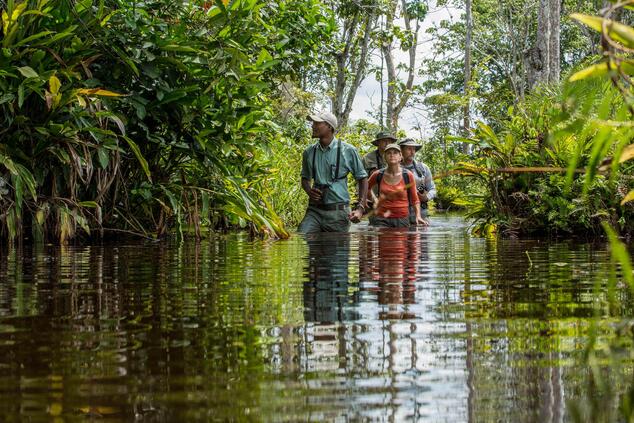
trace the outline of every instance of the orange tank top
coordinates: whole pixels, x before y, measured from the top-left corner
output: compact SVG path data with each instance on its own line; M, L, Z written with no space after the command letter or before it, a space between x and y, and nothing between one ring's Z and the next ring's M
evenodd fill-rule
M407 190L409 188L412 201L412 204L416 204L418 200L414 176L411 171L407 171L409 175L410 182L409 187L405 187L405 182L402 176L397 184L394 185L388 184L384 175L380 185L379 202L377 212L377 217L390 218L403 218L409 216L409 204ZM369 189L372 189L376 184L377 177L380 171L374 171L369 180Z

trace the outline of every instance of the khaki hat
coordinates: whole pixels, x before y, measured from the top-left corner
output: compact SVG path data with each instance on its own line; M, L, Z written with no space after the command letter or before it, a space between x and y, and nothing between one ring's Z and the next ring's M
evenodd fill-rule
M308 115L307 120L315 122L325 122L329 124L334 130L337 130L338 123L337 119L335 115L329 112L320 112L320 113Z
M392 140L396 143L397 139L395 136L388 132L380 132L376 134L375 138L372 142L373 145L378 145L378 141L382 139L387 139Z
M406 138L398 142L398 145L402 147L405 146L411 146L415 148L415 151L418 151L421 147L422 149L422 145L417 143L411 138Z
M387 153L388 150L392 149L399 150L397 151L401 152L401 150L400 146L396 143L390 143L392 144L388 144L385 149L383 154Z

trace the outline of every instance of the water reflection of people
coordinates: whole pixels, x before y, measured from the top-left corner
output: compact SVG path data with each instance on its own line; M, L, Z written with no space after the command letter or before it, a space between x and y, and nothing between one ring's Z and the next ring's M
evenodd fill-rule
M307 236L307 241L309 248L308 279L304 284L304 315L306 321L321 322L334 322L354 319L355 315L350 309L348 264L349 266L349 235L344 233L338 234L332 233L327 235L315 234Z
M346 332L348 322L359 319L357 313L353 308L358 301L358 292L350 294L349 271L349 252L350 246L349 235L345 233L333 233L329 234L313 234L307 235L307 241L309 248L309 262L307 268L308 280L304 282L303 292L304 302L304 317L306 324L304 330L305 344L310 346L306 351L305 361L301 366L312 371L333 371L343 365L342 358L346 356L347 347Z
M387 311L382 313L382 318L410 318L414 316L406 311L398 311L398 305L415 304L415 283L417 276L417 270L423 258L425 249L422 244L422 234L402 228L396 229L384 229L375 234L377 243L368 238L360 258L360 280L373 281L378 284L371 289L376 292L378 303L389 306Z

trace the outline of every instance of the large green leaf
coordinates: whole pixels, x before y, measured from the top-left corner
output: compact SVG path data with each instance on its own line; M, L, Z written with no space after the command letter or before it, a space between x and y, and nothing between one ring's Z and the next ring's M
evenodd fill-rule
M598 32L603 32L604 25L609 36L614 40L629 48L634 48L634 28L611 20L600 17L576 13L572 13L570 17L588 26Z
M149 181L151 182L152 179L147 160L143 156L137 144L133 140L126 136L123 136L133 152L141 166Z

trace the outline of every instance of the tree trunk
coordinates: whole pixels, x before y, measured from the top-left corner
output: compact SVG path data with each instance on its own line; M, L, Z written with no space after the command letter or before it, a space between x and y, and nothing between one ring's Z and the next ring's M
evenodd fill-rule
M347 125L357 91L361 83L367 75L367 71L369 59L371 34L374 30L377 20L377 15L374 8L359 9L350 15L341 18L341 25L340 42L342 46L340 51L336 56L336 73L330 85L332 91L331 98L332 113L337 117L341 129Z
M536 41L534 46L529 53L529 60L528 85L530 90L540 84L545 84L558 82L560 77L560 24L561 0L540 0L538 12L538 23L537 28Z
M407 8L407 0L402 0L401 4L405 27L411 37L408 49L409 57L409 63L407 67L407 79L405 83L401 85L396 69L398 65L395 62L392 53L394 46L391 40L391 32L394 25L398 4L397 0L392 2L390 9L386 15L386 33L389 39L383 41L381 45L386 64L388 79L386 110L386 125L388 130L394 132L398 129L398 122L400 114L411 97L415 73L415 66L416 52L418 41L418 36L420 29L420 20L409 15ZM412 21L416 23L412 29Z
M471 70L471 53L472 23L471 4L471 0L466 0L465 10L466 14L465 56L464 67L464 88L465 102L463 112L463 125L464 135L468 137L470 126L470 92ZM469 154L469 144L463 142L462 149L462 153Z
M549 58L549 72L548 83L555 83L559 82L560 78L560 24L561 4L561 0L550 0L550 13L549 15L550 21Z

